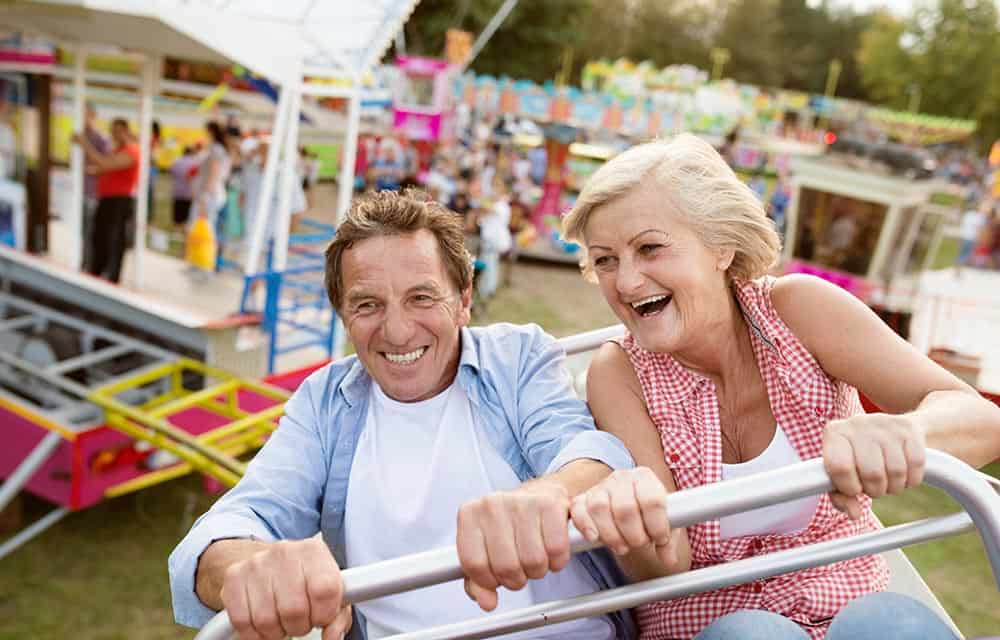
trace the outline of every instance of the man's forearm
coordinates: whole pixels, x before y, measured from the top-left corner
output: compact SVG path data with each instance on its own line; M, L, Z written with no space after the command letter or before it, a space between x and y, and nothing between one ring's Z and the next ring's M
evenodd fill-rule
M525 486L538 483L549 483L559 485L567 491L571 499L577 495L586 491L612 473L612 469L602 462L591 459L579 459L568 463L555 472L528 482Z
M249 558L258 552L266 548L267 543L249 539L224 539L213 542L202 554L198 563L195 588L196 593L203 604L212 609L220 610L224 607L221 598L221 591L226 572L231 565Z

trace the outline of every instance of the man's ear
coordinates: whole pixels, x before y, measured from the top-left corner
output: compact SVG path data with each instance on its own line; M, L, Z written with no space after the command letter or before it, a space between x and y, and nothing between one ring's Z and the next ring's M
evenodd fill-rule
M459 326L467 326L471 321L472 290L471 285L460 293L460 306L458 310L458 322Z

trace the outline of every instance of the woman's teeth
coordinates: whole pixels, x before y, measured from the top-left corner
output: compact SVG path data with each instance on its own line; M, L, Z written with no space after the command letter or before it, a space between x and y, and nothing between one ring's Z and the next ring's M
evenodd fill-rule
M422 356L426 351L428 347L421 347L411 352L403 354L397 354L386 352L384 352L384 356L391 362L398 364L409 364L414 362Z
M654 315L667 306L672 299L672 295L668 294L657 294L632 303L631 304L633 309L642 316Z

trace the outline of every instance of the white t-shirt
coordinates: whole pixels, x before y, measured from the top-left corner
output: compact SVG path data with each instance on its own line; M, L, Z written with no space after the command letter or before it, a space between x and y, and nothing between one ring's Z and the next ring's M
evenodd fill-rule
M501 199L494 203L489 214L482 219L480 226L481 247L484 252L503 253L511 249L512 240L509 228L511 217L511 208L507 200Z
M373 382L367 421L357 446L349 480L345 518L346 560L353 567L455 544L456 515L461 504L494 491L512 489L522 484L513 470L476 427L469 399L457 383L438 395L422 402L402 403L391 399ZM355 605L365 617L370 640L487 615L465 594L462 580L458 580ZM517 593L500 588L498 611L508 611L551 600L594 592L598 587L580 561L575 557L563 571L533 582ZM614 637L614 628L605 617L584 619L503 636L507 638L609 640Z
M728 539L745 536L775 534L788 534L797 533L807 527L819 503L820 496L811 496L801 499L760 508L726 517L720 519L720 539ZM774 436L770 444L759 456L743 463L722 465L722 479L726 480L738 478L779 468L802 461L800 457L792 446L781 426L776 426Z
M965 212L961 218L959 234L962 240L971 241L977 241L980 230L986 221L986 216L978 210L973 209Z
M214 142L203 158L201 165L192 186L193 197L204 199L199 203L210 208L208 215L213 220L218 211L226 203L226 182L231 171L232 162L228 152L220 143ZM215 183L210 185L206 184L211 170L212 162L218 163L218 170Z

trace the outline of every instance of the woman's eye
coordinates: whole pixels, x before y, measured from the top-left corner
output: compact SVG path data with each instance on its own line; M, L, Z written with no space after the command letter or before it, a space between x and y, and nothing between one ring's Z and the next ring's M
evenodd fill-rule
M614 258L611 256L599 256L594 259L593 264L595 268L606 268L612 265Z
M657 244L645 244L640 246L639 250L640 254L645 255L650 255L656 252L663 245Z

